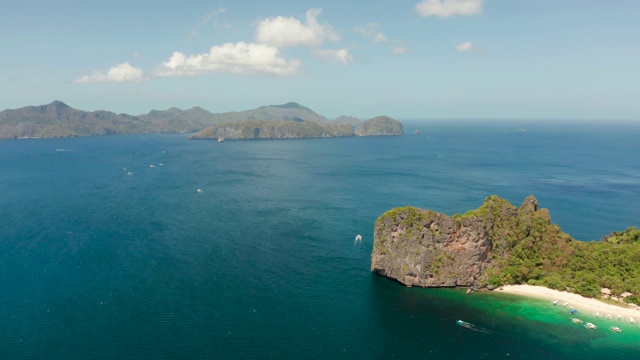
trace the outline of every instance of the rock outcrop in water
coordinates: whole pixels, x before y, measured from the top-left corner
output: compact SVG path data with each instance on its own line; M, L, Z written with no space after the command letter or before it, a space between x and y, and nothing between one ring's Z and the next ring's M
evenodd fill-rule
M532 196L527 197L518 208L496 196L487 197L482 206L466 213L449 216L435 211L406 207L389 210L376 220L374 232L374 245L371 257L371 270L376 273L394 279L407 286L492 288L504 284L521 284L540 285L555 289L568 291L592 297L599 296L600 288L607 287L619 294L625 292L640 294L640 269L637 265L640 260L640 230L634 227L621 232L614 232L598 241L577 241L561 230L556 224L552 224L548 210L539 208L537 200ZM632 301L639 302L635 295Z

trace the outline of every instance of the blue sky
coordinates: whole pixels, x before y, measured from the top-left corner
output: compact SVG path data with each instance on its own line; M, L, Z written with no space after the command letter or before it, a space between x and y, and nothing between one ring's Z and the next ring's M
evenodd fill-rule
M76 108L90 111L103 109L137 115L156 109L202 107L213 112L236 111L295 101L331 118L346 114L364 119L383 114L400 119L640 119L640 0L487 0L223 1L177 1L5 0L0 15L0 109L38 105L60 100Z

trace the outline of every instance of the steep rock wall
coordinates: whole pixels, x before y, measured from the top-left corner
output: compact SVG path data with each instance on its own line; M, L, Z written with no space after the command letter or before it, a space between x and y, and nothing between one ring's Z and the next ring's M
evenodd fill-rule
M528 237L533 221L541 221L546 225L551 224L547 209L538 209L537 200L530 195L517 210L508 202L496 196L489 196L480 208L461 215L448 216L437 212L410 207L392 209L378 218L375 224L374 235L374 246L371 256L371 271L396 280L408 286L433 287L473 287L478 288L487 286L489 274L498 272L505 265L511 249L518 240Z

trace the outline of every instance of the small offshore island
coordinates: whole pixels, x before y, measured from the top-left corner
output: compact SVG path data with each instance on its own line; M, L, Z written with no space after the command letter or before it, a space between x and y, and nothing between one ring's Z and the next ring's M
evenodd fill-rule
M640 315L637 305L640 290L640 230L634 227L607 235L599 241L589 242L575 240L551 222L548 210L539 208L537 200L531 195L517 208L495 195L488 197L478 209L450 216L430 210L407 207L395 208L384 213L375 222L373 250L371 256L371 270L375 273L395 280L407 286L432 287L465 287L473 290L496 289L515 294L584 303L584 307L596 311L609 311L608 306L595 298L615 298L617 303L628 308L615 307L629 315Z

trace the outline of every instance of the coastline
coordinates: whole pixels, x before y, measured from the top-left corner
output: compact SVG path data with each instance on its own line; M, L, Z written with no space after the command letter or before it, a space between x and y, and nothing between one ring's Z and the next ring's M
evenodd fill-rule
M568 303L567 308L578 309L578 316L582 313L603 318L610 316L613 320L619 317L626 322L631 318L636 322L640 321L640 308L633 308L618 306L606 303L594 298L587 298L583 296L563 291L555 290L540 286L524 285L506 285L493 290L499 292L530 297L545 299L551 302L558 300L558 306L563 306L563 304Z

